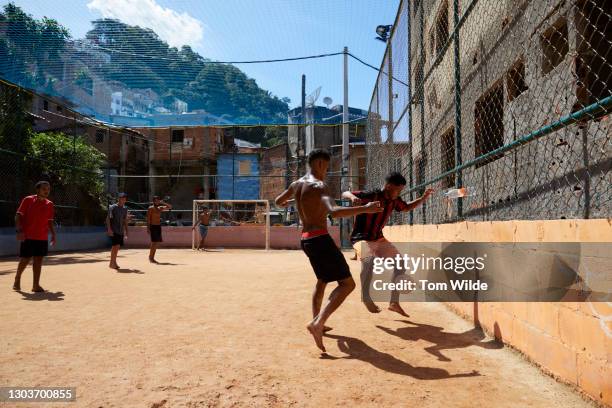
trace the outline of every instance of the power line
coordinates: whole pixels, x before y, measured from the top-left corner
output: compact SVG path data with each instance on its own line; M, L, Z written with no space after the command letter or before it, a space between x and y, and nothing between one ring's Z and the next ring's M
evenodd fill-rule
M373 69L380 73L383 73L384 75L388 75L387 73L380 69L362 60L349 52L348 55L364 65ZM410 85L406 83L401 80L391 76L392 79L408 87Z
M256 60L230 61L197 60L198 63L207 64L246 64L269 63L293 61L301 60L322 58L340 55L344 52L337 52L335 53L331 53L298 57L282 58L278 59ZM143 58L172 61L189 62L182 59L178 59L162 57L140 54L117 50L96 45L92 48L100 49L105 51L118 53Z

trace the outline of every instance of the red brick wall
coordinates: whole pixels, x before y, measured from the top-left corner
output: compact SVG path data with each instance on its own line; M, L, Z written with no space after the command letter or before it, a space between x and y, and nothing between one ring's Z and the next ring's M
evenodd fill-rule
M286 145L285 143L263 150L261 154L260 169L260 173L262 176L260 182L260 199L273 200L286 188L286 178L284 176L286 172ZM269 177L271 176L278 176L276 177Z
M153 148L154 150L153 161L160 161L177 160L181 158L184 160L199 160L206 158L214 160L218 151L217 142L217 135L221 135L221 142L223 133L222 129L206 127L196 127L184 128L184 139L192 139L192 145L188 146L178 143L173 143L170 149L172 129L181 129L181 127L175 128L158 128L154 129L148 128L135 128L135 130L140 132L155 141Z

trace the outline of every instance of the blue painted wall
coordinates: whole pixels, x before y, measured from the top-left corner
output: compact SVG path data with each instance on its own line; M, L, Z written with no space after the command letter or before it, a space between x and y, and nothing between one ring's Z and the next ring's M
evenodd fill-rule
M234 199L251 200L256 200L260 199L259 163L258 154L248 153L238 153L236 154L220 154L217 158L217 175L220 175L217 179L217 199L226 200ZM250 161L250 175L253 177L231 177L232 174L239 175L240 161ZM232 164L234 169L232 170Z

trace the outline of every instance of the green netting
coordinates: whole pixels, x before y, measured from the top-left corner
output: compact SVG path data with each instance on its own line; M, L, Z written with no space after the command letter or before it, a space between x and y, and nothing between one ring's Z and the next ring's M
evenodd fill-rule
M135 127L286 124L293 123L339 124L342 120L343 80L343 47L348 46L351 51L350 66L350 86L354 96L371 87L377 73L362 61L378 61L385 47L373 38L375 25L387 22L395 12L397 3L393 2L377 7L375 0L361 0L352 4L317 1L305 3L300 1L261 3L226 2L220 15L221 5L196 2L190 5L192 14L204 13L208 21L227 22L220 32L211 32L203 26L200 53L188 45L169 43L153 30L126 23L114 18L95 19L84 36L74 37L68 29L81 18L76 11L62 21L34 17L28 13L35 8L31 2L6 3L0 11L0 79L51 97L81 113L106 123ZM239 38L248 38L258 32L271 33L254 38L253 50L246 48L234 52L230 61L212 60L205 55L205 49L228 47ZM304 73L307 80L305 102L326 111L314 117L301 117L301 78ZM367 115L366 97L352 105L351 120L363 120ZM84 6L121 16L121 12L99 1L82 1ZM294 30L304 30L300 43L288 44L281 39ZM270 91L280 84L295 90L290 98ZM185 17L174 22L194 23L194 19ZM280 10L291 11L285 18L278 17ZM68 4L57 2L57 8L69 8ZM258 16L244 15L254 8ZM364 29L348 31L358 23ZM143 10L141 20L145 18L147 10ZM325 31L333 33L325 39Z

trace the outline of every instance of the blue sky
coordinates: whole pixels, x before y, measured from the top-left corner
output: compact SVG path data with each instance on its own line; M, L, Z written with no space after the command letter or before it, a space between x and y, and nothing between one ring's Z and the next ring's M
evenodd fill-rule
M103 16L117 18L129 24L150 27L171 45L189 44L204 57L222 61L272 59L338 52L346 45L352 53L375 66L379 67L386 45L374 39L377 24L392 24L396 14L399 0L201 0L65 0L58 2L43 0L12 1L37 18L44 16L54 18L69 29L74 38L82 38L91 27L90 21ZM322 87L319 105L325 95L331 97L334 104L342 102L342 55L323 59L266 64L237 65L248 75L256 80L259 86L281 97L288 96L291 100L291 108L300 104L301 74L307 74L306 92L311 93L318 85ZM349 101L351 106L368 109L377 72L349 59ZM3 6L8 1L0 0Z

